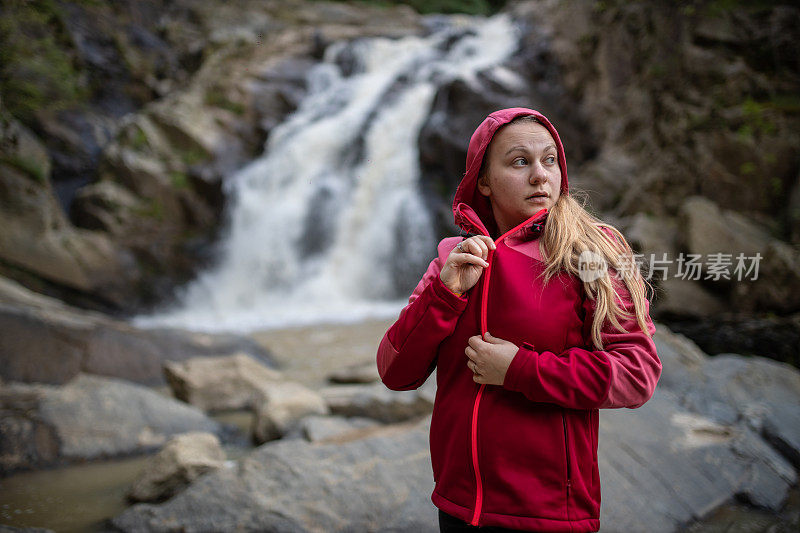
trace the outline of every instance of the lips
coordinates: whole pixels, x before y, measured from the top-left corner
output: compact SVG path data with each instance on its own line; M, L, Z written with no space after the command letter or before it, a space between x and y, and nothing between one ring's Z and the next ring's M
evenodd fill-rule
M540 198L546 198L549 196L548 194L544 192L539 192L541 193L535 193L527 197L527 199Z

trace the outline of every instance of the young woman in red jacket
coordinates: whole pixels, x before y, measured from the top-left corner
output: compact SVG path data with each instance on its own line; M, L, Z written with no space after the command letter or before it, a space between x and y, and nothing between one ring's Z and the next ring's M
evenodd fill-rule
M632 250L619 231L593 217L569 193L564 149L556 130L543 114L525 107L495 111L480 124L469 142L466 173L456 192L453 206L456 223L471 236L446 238L438 244L438 253L397 319L382 339L377 356L378 371L387 387L394 390L416 389L436 370L437 389L430 430L431 456L435 486L431 499L438 509L441 531L468 531L483 525L482 531L598 531L601 493L597 457L599 408L641 407L652 395L662 369L652 338L655 328L649 316L646 282L634 264Z

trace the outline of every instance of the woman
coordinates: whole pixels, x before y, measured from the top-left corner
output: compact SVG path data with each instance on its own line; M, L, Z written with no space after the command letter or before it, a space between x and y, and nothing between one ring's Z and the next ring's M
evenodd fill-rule
M430 430L431 459L436 486L431 498L439 509L441 531L465 531L488 525L483 531L595 531L599 530L600 487L597 457L599 408L639 407L651 397L662 370L652 338L655 328L650 318L644 279L634 266L631 249L619 231L593 218L569 193L564 150L556 130L540 112L522 107L495 111L480 124L469 142L466 173L456 192L453 207L456 223L472 237L448 237L439 243L437 254L400 315L382 339L377 356L378 371L387 387L394 390L416 389L437 367L437 389Z

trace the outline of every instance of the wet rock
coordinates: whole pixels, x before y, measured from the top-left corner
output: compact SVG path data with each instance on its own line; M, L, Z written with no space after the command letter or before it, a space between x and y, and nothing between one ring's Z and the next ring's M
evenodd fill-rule
M240 461L236 468L224 468L198 480L183 492L162 505L139 504L111 520L113 526L123 531L168 531L180 527L190 530L217 531L235 530L290 531L325 531L333 529L355 531L438 531L435 509L429 499L433 486L428 447L428 420L422 422L379 428L369 437L338 444L313 444L296 439L265 444Z
M253 439L258 445L267 441L279 438L285 434L304 417L311 415L324 415L329 413L329 409L321 395L298 383L290 382L273 382L262 386L263 399L256 404L253 432Z
M350 417L354 416L365 417L388 423L397 422L429 414L432 410L435 393L435 379L429 379L424 386L417 390L407 391L390 391L381 382L370 385L346 385L326 387L320 391L333 414Z
M652 399L634 412L627 410L605 410L601 412L599 461L603 491L603 504L601 511L601 527L613 531L655 531L672 532L694 519L705 515L735 495L777 511L798 476L789 463L746 426L722 424L711 419L688 411L681 407L678 398L667 388L657 389Z
M141 502L158 502L171 498L201 476L222 466L226 456L216 435L210 433L190 432L172 437L159 452L145 466L144 470L135 481L128 494L129 500Z
M246 337L225 334L215 335L172 329L140 329L98 313L72 308L55 299L36 294L11 281L0 277L0 330L8 333L0 336L0 375L8 381L35 382L60 384L70 380L80 372L118 377L133 381L155 385L165 383L162 367L165 360L178 361L198 356L208 356L241 352L249 354L266 364L271 364L270 357L265 350Z
M710 357L705 354L691 341L684 336L671 333L664 327L665 331L656 333L655 341L664 369L660 384L674 393L683 407L721 423L731 425L738 424L746 426L760 436L796 467L800 466L800 378L800 371L790 365L761 357L747 357L736 354L722 354Z
M50 159L34 134L4 113L0 117L0 214L0 259L13 267L11 271L17 276L57 294L73 292L84 295L86 301L94 299L95 303L112 304L119 301L129 285L136 282L136 273L129 268L131 257L104 234L75 228L70 224L56 198L50 179Z
M72 462L149 452L159 448L173 435L190 431L222 432L221 426L197 409L157 393L147 388L121 380L81 374L63 387L14 383L3 385L1 423L3 450L3 471L40 467L58 461Z
M168 361L164 364L164 373L175 397L206 411L211 411L250 408L254 408L263 400L265 386L282 379L280 372L271 369L246 354L241 353L228 356L217 356L192 358L182 362Z

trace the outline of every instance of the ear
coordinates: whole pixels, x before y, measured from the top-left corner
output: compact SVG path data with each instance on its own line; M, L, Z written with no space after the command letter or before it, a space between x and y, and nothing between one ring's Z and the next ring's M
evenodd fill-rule
M483 195L487 197L491 196L491 189L489 185L485 175L483 175L478 178L477 185L479 192Z

